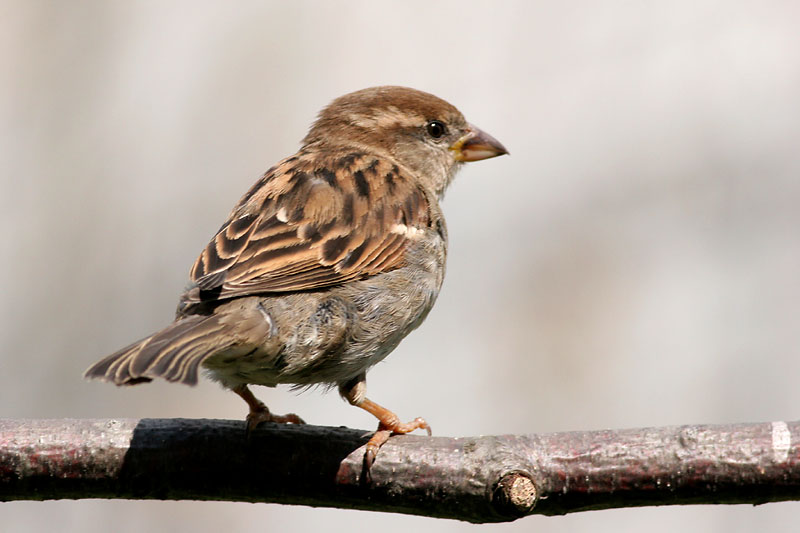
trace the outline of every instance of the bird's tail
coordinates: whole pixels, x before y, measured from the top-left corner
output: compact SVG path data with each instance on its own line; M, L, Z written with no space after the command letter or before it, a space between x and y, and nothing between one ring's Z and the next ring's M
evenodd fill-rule
M159 332L132 344L102 359L86 370L84 377L109 381L119 385L132 385L150 381L155 378L163 378L169 381L192 385L197 383L199 366L210 356L236 343L232 335L226 334L226 325L222 323L215 314L187 316L178 320Z

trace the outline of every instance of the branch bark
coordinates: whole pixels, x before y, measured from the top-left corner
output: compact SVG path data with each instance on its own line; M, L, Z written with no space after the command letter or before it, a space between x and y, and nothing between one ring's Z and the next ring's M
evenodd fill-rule
M800 499L800 457L796 439L800 434L800 422L654 428L515 436L511 435L458 438L395 436L380 450L368 481L362 474L363 447L371 433L353 429L265 424L246 439L242 421L169 419L65 420L0 420L0 501L99 498L176 500L180 499L266 502L386 511L481 522L509 521L529 514L553 515L579 511L636 506L714 503L760 503Z

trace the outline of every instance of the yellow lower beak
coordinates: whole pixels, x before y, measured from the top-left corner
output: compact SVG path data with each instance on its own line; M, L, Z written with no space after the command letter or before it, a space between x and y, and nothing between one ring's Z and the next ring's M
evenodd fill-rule
M466 162L482 160L502 155L509 153L504 146L490 135L470 124L467 133L452 145L450 149L454 151L456 160Z

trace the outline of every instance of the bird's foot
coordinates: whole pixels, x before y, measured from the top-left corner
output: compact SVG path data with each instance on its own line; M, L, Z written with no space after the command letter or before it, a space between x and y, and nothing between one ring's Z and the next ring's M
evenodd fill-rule
M264 422L300 424L305 424L305 421L296 414L278 415L272 414L263 402L262 402L255 397L246 385L240 385L231 389L246 401L249 407L249 412L246 418L246 434L248 438L254 429L259 425Z
M256 427L265 422L270 422L284 424L305 424L305 421L297 415L292 413L284 415L278 415L272 414L264 404L259 402L259 405L251 409L246 418L246 430L248 437Z
M422 418L417 418L410 422L405 423L401 423L396 415L390 411L384 409L385 418L381 419L377 430L366 444L366 450L364 460L364 465L365 471L368 474L380 448L385 444L392 435L409 433L417 429L425 429L428 435L432 435L431 429L428 423Z

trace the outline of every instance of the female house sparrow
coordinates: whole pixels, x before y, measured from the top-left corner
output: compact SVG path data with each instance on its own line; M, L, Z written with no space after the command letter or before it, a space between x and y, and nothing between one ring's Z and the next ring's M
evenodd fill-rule
M319 114L298 152L269 169L242 198L192 267L189 284L181 296L175 321L167 327L99 361L86 371L85 376L128 386L158 378L195 385L201 365L216 380L242 397L249 404L248 431L262 422L304 423L297 415L275 415L250 392L248 385L336 385L345 400L373 414L381 422L367 449L367 465L391 434L430 428L422 418L403 424L394 413L365 398L367 370L388 355L408 333L421 324L438 296L445 270L448 231L438 202L462 162L484 159L508 153L498 141L466 122L459 110L433 95L408 88L387 86L366 89L337 98Z

